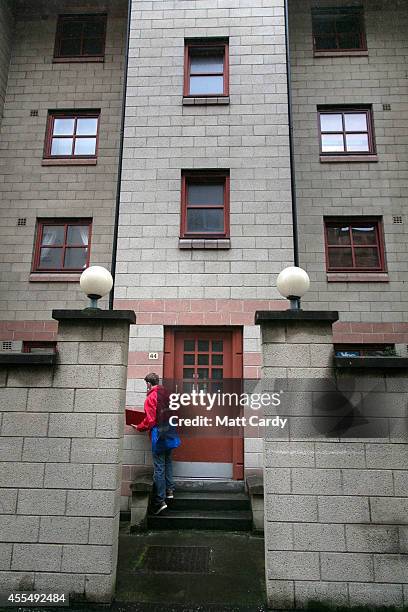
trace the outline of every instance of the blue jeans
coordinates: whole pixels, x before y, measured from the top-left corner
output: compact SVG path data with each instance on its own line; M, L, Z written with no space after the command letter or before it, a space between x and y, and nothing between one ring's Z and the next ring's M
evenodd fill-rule
M159 504L165 500L166 496L166 490L174 490L173 471L171 453L172 455L172 449L171 449L161 453L153 453L154 474L155 496L155 503Z

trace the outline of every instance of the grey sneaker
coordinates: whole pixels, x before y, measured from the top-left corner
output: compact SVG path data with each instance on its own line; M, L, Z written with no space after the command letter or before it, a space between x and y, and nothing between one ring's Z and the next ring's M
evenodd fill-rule
M153 513L156 515L158 515L167 508L167 504L164 502L166 501L162 501L156 508Z
M174 494L173 490L167 490L166 495L166 499L174 499Z

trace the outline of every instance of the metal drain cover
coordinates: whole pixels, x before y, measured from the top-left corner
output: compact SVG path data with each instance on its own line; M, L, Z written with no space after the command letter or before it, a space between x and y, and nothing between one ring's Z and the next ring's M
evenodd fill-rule
M142 569L151 572L193 573L209 573L210 547L181 546L183 547L173 546L149 546L145 558Z

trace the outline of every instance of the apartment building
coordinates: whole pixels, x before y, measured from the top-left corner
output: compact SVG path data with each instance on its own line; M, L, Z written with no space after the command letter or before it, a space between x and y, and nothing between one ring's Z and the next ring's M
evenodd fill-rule
M347 355L406 352L408 334L406 277L408 260L406 207L407 167L407 6L402 0L289 0L289 21L286 33L284 0L140 0L132 5L128 54L126 35L126 2L20 0L1 4L0 109L4 106L0 133L1 245L1 323L3 350L40 350L56 337L51 308L82 307L85 301L78 291L78 277L87 264L110 266L116 232L115 308L133 309L138 323L131 328L127 406L140 409L144 396L143 376L149 371L199 384L223 378L259 378L261 362L259 331L254 324L254 311L288 308L276 289L277 274L293 261L293 182L295 178L300 263L311 276L311 288L303 301L304 309L339 309L341 319L335 326L335 350ZM179 476L243 478L245 471L262 469L262 440L253 438L206 445L186 444L177 453L176 471ZM122 493L123 509L127 508L130 484L137 469L151 461L147 438L126 427ZM120 160L120 133L124 64L128 69L119 223L115 228L116 181ZM289 39L291 108L287 82L287 44ZM292 116L294 161L291 165L289 117Z

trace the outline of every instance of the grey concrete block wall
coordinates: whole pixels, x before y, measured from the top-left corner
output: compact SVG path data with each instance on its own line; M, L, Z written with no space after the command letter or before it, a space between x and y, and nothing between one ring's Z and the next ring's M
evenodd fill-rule
M27 590L64 592L73 599L108 602L114 594L118 544L128 337L129 321L88 321L80 326L74 315L70 320L60 320L58 365L52 367L38 366L3 367L0 371L0 539L0 591ZM116 368L113 376L106 377L105 368ZM22 387L25 380L31 387Z
M307 269L313 283L304 303L311 308L337 308L341 314L341 321L388 323L407 321L407 306L408 294L405 282L408 271L408 219L407 215L408 157L406 82L408 6L398 0L363 1L368 51L368 57L313 57L311 7L339 6L338 0L290 0L290 28L296 173L298 198L301 265ZM327 282L324 242L323 215L334 216L379 216L383 218L386 262L390 282ZM378 162L320 163L317 105L354 105L359 104L372 105ZM402 224L393 224L393 216L402 216ZM390 110L384 109L383 105L390 105Z
M175 0L133 1L122 188L118 251L117 299L182 298L268 299L276 297L275 280L281 269L292 260L292 229L290 197L287 105L283 0L239 0L232 4L219 0L199 0L193 3L181 3ZM181 173L182 169L207 169L229 169L231 185L231 250L179 249ZM230 79L230 105L183 105L184 38L229 37Z
M10 61L14 20L8 1L4 1L0 6L0 126L3 113L3 109L6 95Z
M8 85L0 136L0 219L1 246L0 251L0 319L5 320L45 320L53 307L77 307L82 303L77 284L64 282L29 282L32 261L37 218L93 218L90 262L110 268L112 244L119 146L123 72L125 51L127 4L124 0L110 3L100 0L91 0L84 5L59 2L42 4L41 13L30 3L19 3L12 46ZM101 109L98 160L96 166L42 166L42 162L48 110L62 110L83 109ZM74 12L108 12L105 60L103 63L53 63L55 35L58 13ZM26 226L17 226L18 218L26 218ZM0 68L0 93L3 86L3 72ZM8 38L0 36L1 44L5 44ZM31 110L38 111L38 116L31 116ZM5 57L0 50L0 64Z
M324 349L330 341L330 324L302 323L304 333L294 332L294 323L276 323L261 324L263 347L263 380L280 377L295 385L296 391L284 395L280 415L289 416L287 435L266 433L264 462L265 482L265 537L268 604L272 608L281 609L302 608L314 601L347 606L361 605L401 607L407 605L406 588L408 583L407 560L407 459L406 394L404 390L407 376L406 369L392 375L380 370L370 372L366 370L337 372L331 367L311 368L306 347ZM326 389L348 390L353 406L361 404L362 413L368 421L363 428L339 432L327 431L315 417L321 404L313 404L307 396L316 396L324 380ZM270 356L288 355L288 345L293 349L293 367L275 368ZM369 431L370 422L381 419L385 432L379 437ZM326 413L333 414L333 404L325 404ZM298 427L298 421L307 422L308 427ZM393 433L395 429L401 432L398 440Z

